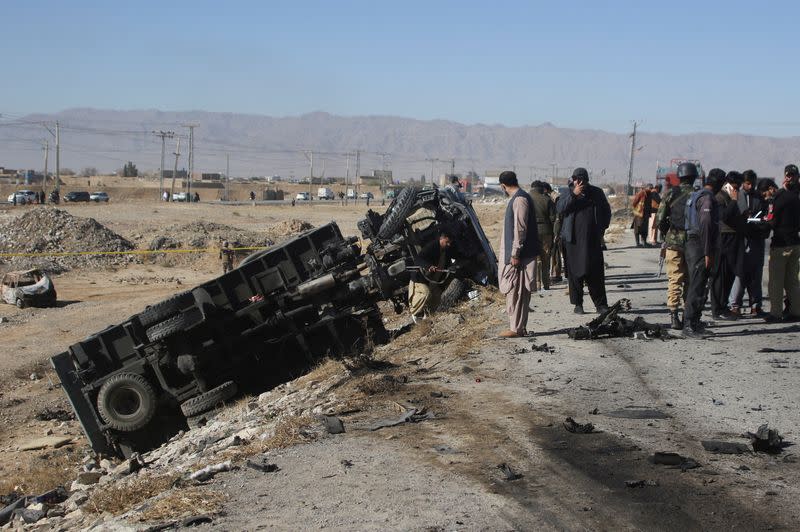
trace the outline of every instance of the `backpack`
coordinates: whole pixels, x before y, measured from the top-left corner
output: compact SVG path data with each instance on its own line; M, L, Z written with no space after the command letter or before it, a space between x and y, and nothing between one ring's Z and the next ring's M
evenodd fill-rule
M680 231L684 231L686 226L686 214L685 209L693 191L687 191L685 192L681 192L669 201L669 221L670 229Z
M685 203L685 229L687 233L697 234L700 230L697 203L702 195L714 196L707 188L692 192L691 194Z

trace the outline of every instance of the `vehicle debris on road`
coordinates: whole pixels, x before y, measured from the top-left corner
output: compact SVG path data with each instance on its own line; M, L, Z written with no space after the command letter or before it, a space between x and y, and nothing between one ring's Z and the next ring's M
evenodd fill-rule
M587 434L595 432L595 428L592 423L588 423L582 424L577 422L571 417L567 417L563 425L565 429L569 432L579 434Z
M515 471L511 466L504 462L496 466L502 472L505 481L514 481L523 478L522 474Z
M757 452L763 452L773 454L777 454L782 452L784 447L788 446L788 443L784 442L783 438L780 434L778 430L769 428L768 424L764 424L758 427L756 433L747 432L744 436L750 438L753 450Z
M621 317L618 313L632 310L630 300L622 298L585 325L569 329L567 333L569 337L575 340L587 340L605 337L633 337L637 333L643 333L639 337L648 339L655 338L663 339L672 338L667 327L646 322L640 315L633 320Z

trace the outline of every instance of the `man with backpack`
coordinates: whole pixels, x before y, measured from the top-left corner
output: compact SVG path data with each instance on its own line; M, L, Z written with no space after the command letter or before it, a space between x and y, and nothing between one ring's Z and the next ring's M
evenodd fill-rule
M694 190L693 185L699 174L695 164L687 162L678 166L677 175L681 185L671 188L665 195L659 206L656 221L659 229L664 236L665 248L665 261L668 281L667 296L667 304L671 317L671 328L678 330L683 329L683 322L680 317L679 312L686 297L688 286L688 278L687 265L684 254L686 241L685 220L685 210L686 202Z
M714 196L721 189L723 177L712 171L706 179L702 189L692 193L685 207L685 223L687 239L685 249L685 254L689 277L689 288L686 298L684 318L685 325L683 331L684 337L704 339L710 334L705 329L700 319L702 310L705 303L709 274L719 254L719 206Z

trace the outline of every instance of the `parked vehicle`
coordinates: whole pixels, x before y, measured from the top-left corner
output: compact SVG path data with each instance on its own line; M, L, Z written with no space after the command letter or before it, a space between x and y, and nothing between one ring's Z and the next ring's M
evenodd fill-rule
M354 189L350 188L348 188L346 194L347 199L354 199L356 198L356 194Z
M90 196L89 192L85 191L71 191L64 195L63 200L66 202L90 202Z
M365 192L359 195L360 199L370 199L370 200L374 198L374 196L372 192Z
M100 191L96 192L92 192L90 195L90 200L96 202L107 202L109 201L109 197L107 193L103 191Z
M297 201L309 201L310 199L310 194L307 192L298 192L295 197L296 202Z
M331 200L335 199L335 195L332 189L327 187L319 187L317 197L320 200Z
M21 190L14 192L8 196L8 203L14 203L14 198L16 195L16 204L21 205L31 203L35 203L37 200L37 193L33 191L27 190Z
M9 304L13 304L20 308L33 307L47 307L55 305L57 297L56 291L50 278L43 272L37 269L21 271L14 271L4 274L0 283L0 288L3 301Z
M171 200L174 202L186 202L187 200L187 193L185 192L174 192L176 193L172 193Z
M454 245L461 260L448 266L446 292L453 284L465 298L469 281L497 286L496 257L471 207L445 200L437 189L404 189L383 215L372 210L357 224L362 236L343 237L335 221L308 231L281 245L252 253L230 272L152 306L69 347L50 360L91 445L97 453L126 455L159 446L179 431L205 422L219 404L241 394L258 394L309 369L321 357L360 353L367 344L384 344L389 338L377 303L389 300L398 313L406 306L410 271L421 248L438 238L442 226L454 233ZM432 213L427 217L412 217L420 208Z

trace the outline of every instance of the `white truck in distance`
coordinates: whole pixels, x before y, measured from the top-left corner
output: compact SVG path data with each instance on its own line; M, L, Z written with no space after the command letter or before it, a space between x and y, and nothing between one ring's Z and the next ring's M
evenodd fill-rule
M320 187L318 190L318 200L331 200L335 199L335 195L332 189L327 187Z

